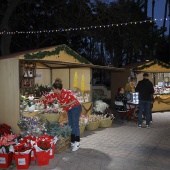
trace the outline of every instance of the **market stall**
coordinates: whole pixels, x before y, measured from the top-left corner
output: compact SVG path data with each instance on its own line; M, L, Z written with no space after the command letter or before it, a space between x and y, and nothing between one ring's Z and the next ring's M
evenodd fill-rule
M10 125L14 132L19 132L19 127L16 125L19 119L20 107L20 96L21 94L25 96L30 94L31 96L32 94L36 97L40 97L35 93L35 84L38 84L38 87L47 86L52 84L57 76L62 79L64 88L69 89L73 91L78 95L79 99L84 107L84 111L89 114L91 113L91 95L92 87L90 83L92 76L92 68L107 69L114 71L121 71L125 69L112 67L98 66L94 65L81 56L77 53L65 45L58 45L58 46L39 49L14 54L0 58L0 78L1 76L0 91L1 95L0 100L0 123L4 122Z
M153 107L152 111L154 112L159 111L166 111L170 110L170 71L170 65L169 65L158 60L154 60L154 61L147 62L144 64L140 65L137 67L132 68L131 71L134 72L137 78L137 82L143 79L143 74L144 72L148 72L149 74L149 80L153 83L155 91L154 96L155 101Z

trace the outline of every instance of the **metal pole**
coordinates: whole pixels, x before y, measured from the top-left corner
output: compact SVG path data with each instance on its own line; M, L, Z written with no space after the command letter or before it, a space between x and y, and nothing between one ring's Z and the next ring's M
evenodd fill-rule
M170 55L170 0L169 1L169 57Z

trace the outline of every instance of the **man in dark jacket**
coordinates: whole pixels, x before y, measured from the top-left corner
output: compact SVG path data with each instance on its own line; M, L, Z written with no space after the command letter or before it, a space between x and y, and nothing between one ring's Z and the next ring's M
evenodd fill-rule
M142 124L142 115L143 111L145 111L146 121L146 128L149 128L150 126L150 119L151 97L153 95L154 91L153 85L151 81L147 78L149 77L148 73L144 73L143 76L143 80L139 81L136 87L135 91L138 92L139 92L139 105L138 122L138 127L141 128Z

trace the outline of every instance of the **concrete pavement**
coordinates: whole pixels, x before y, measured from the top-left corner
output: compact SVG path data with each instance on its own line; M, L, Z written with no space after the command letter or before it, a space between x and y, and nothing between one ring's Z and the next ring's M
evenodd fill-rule
M60 154L55 154L55 158L51 160L48 166L42 166L40 167L31 163L29 170L40 170L38 169L46 170L169 170L170 168L170 112L158 113L153 113L153 122L150 129L142 128L138 128L134 121L129 122L125 122L122 124L113 123L112 128L100 128L94 131L85 131L81 137L81 145L79 150L73 153L70 149ZM16 167L12 167L8 169L16 170Z

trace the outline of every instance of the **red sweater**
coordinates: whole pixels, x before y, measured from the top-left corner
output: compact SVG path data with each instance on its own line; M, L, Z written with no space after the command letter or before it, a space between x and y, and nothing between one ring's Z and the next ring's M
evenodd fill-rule
M76 100L76 101L75 103L65 107L63 108L67 111L71 109L76 106L79 106L80 104L76 97L68 90L64 89L62 89L60 94L56 93L51 93L45 96L47 100L52 99L57 99L61 105L70 103L71 101Z

